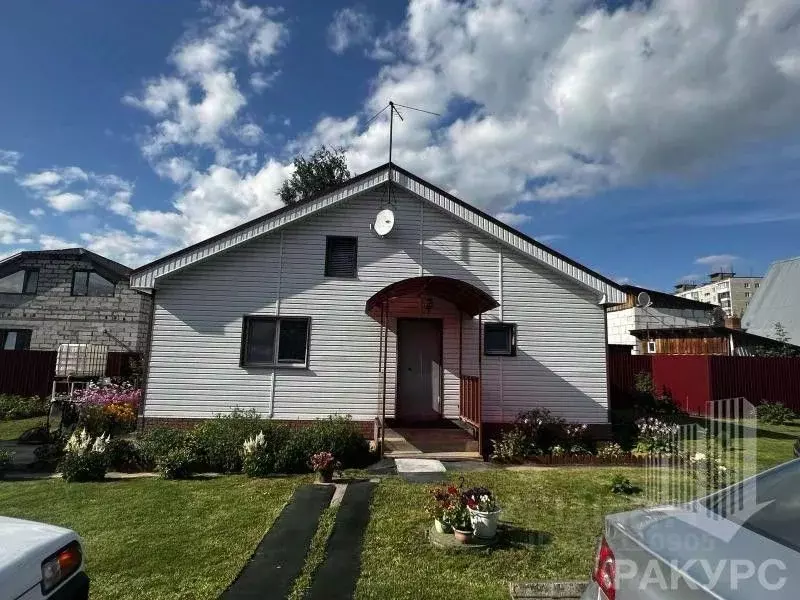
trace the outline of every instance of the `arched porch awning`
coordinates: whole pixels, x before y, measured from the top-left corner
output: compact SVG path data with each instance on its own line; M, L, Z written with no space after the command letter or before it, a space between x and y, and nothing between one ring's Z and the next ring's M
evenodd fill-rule
M391 284L379 291L367 300L365 309L368 314L375 308L379 307L385 302L394 298L428 295L442 299L451 303L464 313L472 317L498 307L499 303L486 292L467 282L451 278L439 276L421 276L406 279Z

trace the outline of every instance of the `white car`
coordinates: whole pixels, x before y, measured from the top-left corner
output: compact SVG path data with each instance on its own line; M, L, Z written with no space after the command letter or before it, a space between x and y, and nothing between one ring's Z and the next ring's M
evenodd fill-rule
M69 529L36 522L0 516L0 600L87 600L89 593L89 579L84 570L83 548L79 536Z

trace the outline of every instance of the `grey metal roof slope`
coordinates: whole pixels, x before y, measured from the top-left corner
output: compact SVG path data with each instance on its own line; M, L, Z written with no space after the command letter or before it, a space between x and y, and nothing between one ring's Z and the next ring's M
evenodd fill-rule
M284 207L136 269L131 276L131 288L154 289L157 279L294 222L353 196L384 184L388 181L437 206L461 220L528 255L583 285L604 295L608 304L625 302L626 295L615 282L572 260L411 173L392 163L387 163L351 179L332 189L297 203Z
M766 337L774 338L774 324L779 321L788 332L791 344L800 345L800 257L774 262L743 315L742 326L750 333Z
M19 252L0 261L0 276L12 272L20 261L31 258L36 258L88 260L104 276L116 282L128 279L132 272L131 268L83 248L76 247L72 248L45 250L27 250Z

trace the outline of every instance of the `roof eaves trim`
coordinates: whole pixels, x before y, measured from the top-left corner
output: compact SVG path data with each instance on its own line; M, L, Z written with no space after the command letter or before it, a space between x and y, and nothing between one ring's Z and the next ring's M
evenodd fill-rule
M151 289L155 287L155 282L159 278L221 252L235 247L339 202L349 197L376 187L388 180L388 166L362 177L357 178L327 194L272 213L220 236L215 237L138 269L131 275L131 287L138 289Z

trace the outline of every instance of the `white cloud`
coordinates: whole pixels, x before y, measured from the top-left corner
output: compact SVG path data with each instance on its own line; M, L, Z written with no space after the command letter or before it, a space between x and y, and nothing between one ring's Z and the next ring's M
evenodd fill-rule
M264 135L263 129L254 123L247 123L242 125L236 133L237 138L243 143L250 146L256 145L260 142Z
M281 72L280 70L276 70L275 72L269 73L256 72L251 75L249 81L251 86L256 93L260 93L272 85L276 79L280 76Z
M730 254L720 254L716 255L711 255L697 258L694 262L697 264L705 265L713 268L724 267L726 268L731 266L735 262L739 261L740 257Z
M32 216L37 218L45 215L46 214L44 209L38 207L30 210L29 213Z
M800 69L793 68L800 56L800 24L796 18L796 4L790 0L709 0L702 2L659 0L610 9L584 0L512 0L463 3L450 0L411 0L404 23L378 41L382 59L391 61L379 70L361 114L361 123L389 100L443 113L442 119L405 110L405 121L395 128L395 161L493 212L513 212L514 205L526 201L557 201L663 175L679 175L701 171L732 150L750 141L797 129L796 107L800 99ZM338 142L346 145L351 166L358 173L384 161L388 126L381 117L362 132L346 118L328 119L324 130L339 133ZM324 139L316 130L303 142L311 146Z
M567 236L560 234L543 234L534 236L534 239L544 244L549 244L566 239Z
M21 221L11 213L4 210L0 209L0 244L6 245L11 244L26 243L22 241L34 230L31 226Z
M16 168L21 157L21 153L14 151L0 149L0 174L13 174L16 172Z
M48 250L80 247L80 244L68 241L62 238L52 235L44 234L39 236L38 243L41 249Z
M154 169L159 176L169 179L175 183L183 183L191 176L194 171L194 163L183 157L171 157L160 162L154 165Z
M499 220L513 227L518 227L530 221L532 217L529 215L521 213L507 212L499 212L494 216Z
M76 165L66 167L57 167L23 175L17 181L19 185L26 189L34 196L45 201L56 211L63 212L85 210L98 206L120 215L127 216L132 212L130 202L134 189L133 184L114 174L100 174L86 171ZM31 211L34 216L41 216L41 214L35 214Z
M164 245L163 241L146 236L128 233L120 230L107 230L101 233L85 233L81 234L82 245L94 252L128 266L135 267L155 259L160 255L171 249Z
M695 273L691 273L680 277L677 281L677 283L695 283L704 279L704 275Z
M46 200L53 209L59 212L67 212L88 209L91 205L91 201L83 195L69 192L58 193L46 196Z
M331 23L328 28L328 44L331 50L338 54L342 54L347 48L362 44L370 38L373 22L371 16L356 8L347 7L335 12Z

